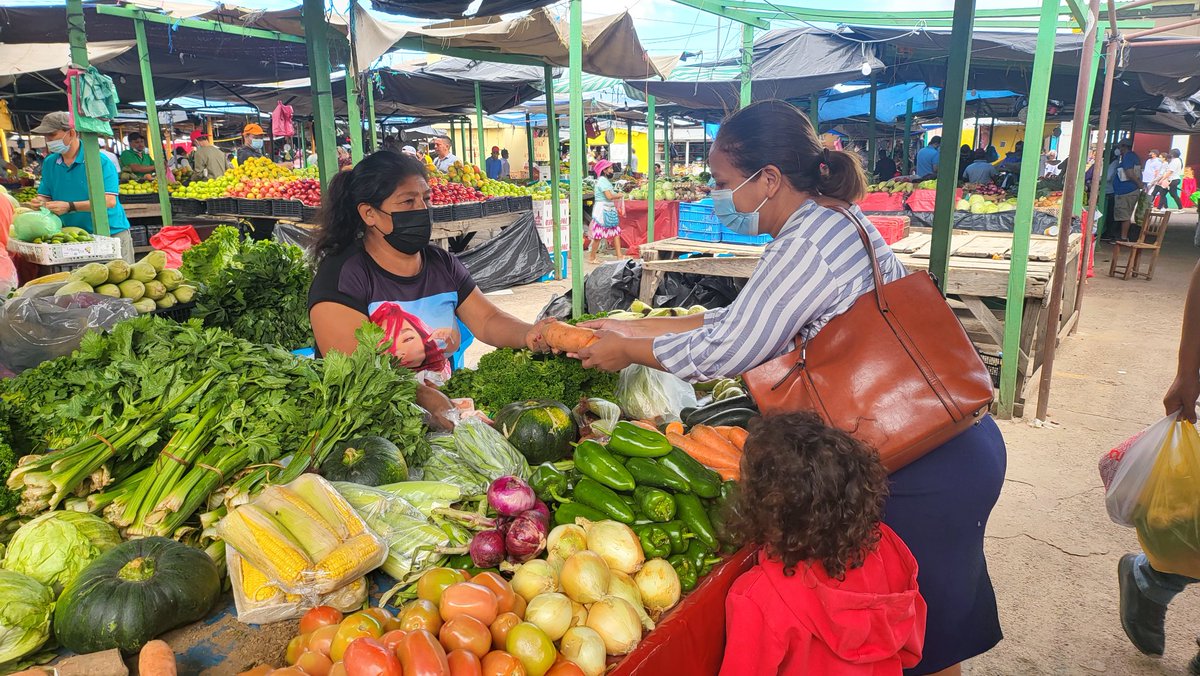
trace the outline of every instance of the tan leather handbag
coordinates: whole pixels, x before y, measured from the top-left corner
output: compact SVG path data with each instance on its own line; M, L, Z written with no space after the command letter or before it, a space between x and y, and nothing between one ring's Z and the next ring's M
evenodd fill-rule
M871 260L875 289L859 297L849 310L833 319L809 340L796 337L796 349L747 372L742 378L763 415L813 410L829 423L876 447L888 471L898 470L961 433L987 413L994 396L991 378L981 358L931 276L922 270L885 285L876 255L864 225L845 208L833 207L853 222Z

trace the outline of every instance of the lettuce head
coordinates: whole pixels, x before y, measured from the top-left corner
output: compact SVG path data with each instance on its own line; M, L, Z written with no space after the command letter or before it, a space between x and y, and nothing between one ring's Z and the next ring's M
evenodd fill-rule
M4 665L37 651L49 639L54 602L53 592L49 587L26 575L0 569L0 599L5 600L0 606L0 671L8 672Z
M41 515L20 527L10 541L2 565L4 569L24 574L53 589L56 595L84 568L104 552L120 544L121 539L115 528L97 516L88 513L69 511L54 511Z

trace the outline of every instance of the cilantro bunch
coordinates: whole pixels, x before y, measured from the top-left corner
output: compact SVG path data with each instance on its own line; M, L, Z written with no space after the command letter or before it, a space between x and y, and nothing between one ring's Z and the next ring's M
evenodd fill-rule
M443 389L445 394L452 398L472 398L479 409L493 413L509 403L531 399L550 399L572 406L583 397L613 398L619 374L583 368L578 360L547 354L535 354L529 351L504 348L487 353L481 358L477 369L457 371Z

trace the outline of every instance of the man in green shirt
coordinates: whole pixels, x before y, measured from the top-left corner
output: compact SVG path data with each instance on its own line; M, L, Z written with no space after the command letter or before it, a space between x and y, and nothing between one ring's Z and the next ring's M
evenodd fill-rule
M119 157L121 171L133 173L140 180L146 179L155 172L153 159L147 150L145 137L136 131L128 135L128 142L130 147L122 152Z

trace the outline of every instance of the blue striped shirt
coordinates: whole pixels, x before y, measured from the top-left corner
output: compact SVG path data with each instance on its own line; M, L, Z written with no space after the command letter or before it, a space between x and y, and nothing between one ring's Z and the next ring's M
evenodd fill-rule
M848 310L860 295L874 289L870 260L852 222L838 212L808 201L789 218L775 240L768 244L751 278L730 306L705 313L704 326L690 331L660 336L653 343L654 354L664 369L686 380L699 381L739 375L764 362L790 351L798 334L811 338L832 319ZM880 235L857 207L851 207L867 228L886 283L903 277L907 272Z

